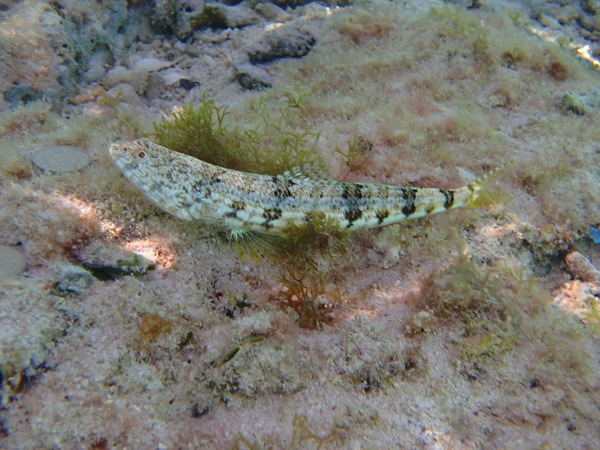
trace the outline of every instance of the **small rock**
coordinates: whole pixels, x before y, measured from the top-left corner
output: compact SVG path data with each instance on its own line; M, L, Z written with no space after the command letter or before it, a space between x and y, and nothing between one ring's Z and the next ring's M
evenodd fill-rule
M144 94L146 99L152 100L158 98L163 93L164 89L164 80L159 74L153 73L149 75L147 80L146 87Z
M179 82L179 86L185 90L188 91L199 85L201 83L192 80L186 79L180 79Z
M567 6L562 7L555 11L553 15L560 24L566 25L570 24L577 18L579 14L578 14L577 10L570 5L565 5Z
M180 59L173 61L168 61L157 58L149 57L140 59L134 63L131 69L135 74L141 74L158 71L172 66L180 62Z
M219 3L210 3L205 5L201 14L194 18L192 27L195 29L205 26L220 28L241 28L247 26L256 24L260 22L260 16L255 12L246 6L242 5L234 6L229 6Z
M291 20L292 18L291 14L287 13L286 11L272 3L268 2L264 3L259 3L255 6L255 10L266 18L273 21L278 22L283 22Z
M591 15L598 15L600 12L600 2L597 0L581 0L580 3L582 10Z
M600 16L596 16L592 17L582 14L577 19L582 28L592 33L600 31Z
M129 75L129 71L126 67L122 66L116 66L107 72L104 82L105 86L113 86L122 82L128 81L130 77Z
M398 246L392 246L386 252L381 264L383 269L387 270L396 265L402 259L402 255Z
M108 48L96 51L90 58L87 71L83 74L83 80L88 83L97 81L101 79L105 74L108 66L112 66L114 63L114 58L112 54Z
M136 88L136 92L141 93L144 89L146 81L150 74L175 65L181 61L181 59L170 61L150 57L143 58L135 62L129 70L122 66L118 66L110 70L106 75L103 80L104 85L110 87L123 83L130 84Z
M115 279L121 276L129 275L140 276L146 274L148 270L153 270L156 266L141 255L134 253L112 244L105 244L101 242L95 242L82 250L78 255L78 259L82 264L85 269L89 270L93 276L100 280L104 280Z
M562 28L562 25L555 19L554 18L543 13L541 13L538 18L538 22L544 26L549 27L547 28L557 29L557 30Z
M131 85L126 83L122 83L110 89L106 92L106 96L116 101L134 105L140 104L141 100L135 89Z
M185 77L182 73L175 71L169 71L169 72L162 74L160 74L162 78L163 82L165 86L169 86L173 85L177 83Z
M89 164L91 159L86 151L78 147L77 146L51 146L43 148L35 153L32 158L33 164L43 170L61 173L81 170Z
M583 102L580 98L570 93L566 93L563 97L561 101L561 107L564 112L569 112L573 113L577 115L585 115L586 113L585 107Z
M203 0L178 0L179 6L177 9L176 22L173 27L176 37L182 41L186 40L191 36L193 31L199 27L199 21L201 24L205 1Z
M0 245L0 280L11 278L25 271L26 267L26 260L25 256L17 247Z
M9 103L12 107L16 107L20 105L26 105L33 102L43 100L45 95L27 86L16 85L3 93L3 98L5 102Z
M88 271L78 266L70 264L62 264L58 266L58 273L56 279L51 288L51 293L59 297L73 296L78 297L82 295L96 280Z
M236 75L236 79L244 89L251 90L258 90L270 88L272 86L274 79L267 71L262 68L256 67L248 63L243 63L235 66Z
M584 256L580 253L575 251L570 253L564 258L567 265L567 269L575 276L585 282L600 285L600 271Z
M281 28L269 33L264 34L262 39L254 44L247 52L250 62L254 64L269 62L282 57L290 57L297 58L307 55L315 44L315 37L309 32L301 28Z
M435 325L436 318L430 312L424 311L420 311L413 316L411 320L406 327L407 332L412 335L421 334L430 332Z

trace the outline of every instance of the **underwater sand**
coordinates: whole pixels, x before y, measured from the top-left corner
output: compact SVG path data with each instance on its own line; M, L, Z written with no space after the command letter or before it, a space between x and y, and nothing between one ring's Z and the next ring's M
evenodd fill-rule
M576 51L595 42L566 11L551 3L485 2L482 9L420 1L376 2L345 8L327 8L314 4L279 12L279 19L233 29L200 29L186 42L157 34L134 40L105 61L67 96L59 115L50 103L35 101L15 108L5 97L0 105L0 243L25 255L26 271L0 280L0 448L595 448L600 440L600 247L593 234L600 222L600 73ZM133 139L152 131L152 123L190 103L200 104L204 95L227 108L226 129L259 130L265 145L278 149L277 123L291 133L319 132L316 151L335 179L409 186L450 188L462 186L511 160L516 160L491 187L496 204L456 211L350 236L334 246L308 246L315 253L254 259L221 231L175 218L155 207L124 178L106 155L111 141ZM60 14L43 1L9 3L1 17L0 39L4 48L0 88L5 92L14 80L50 95L60 89L58 56L53 52L61 13L81 18L82 30L106 27L109 8L83 12L64 0ZM313 35L317 43L307 55L254 66L274 87L261 91L245 90L235 78L253 46L270 32L267 24L288 24ZM83 148L92 160L81 171L48 172L31 161L40 148L66 145ZM124 251L138 253L155 266L144 275L111 275L102 280L81 273L84 263L97 257L129 271L145 264ZM356 158L350 158L349 146L358 141L370 143ZM591 20L600 16L580 12L579 2L565 2ZM298 315L299 303L309 305L309 317Z

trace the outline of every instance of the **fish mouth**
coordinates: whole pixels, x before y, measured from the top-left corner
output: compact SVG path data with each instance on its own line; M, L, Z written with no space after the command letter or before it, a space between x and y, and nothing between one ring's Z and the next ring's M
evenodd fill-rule
M129 154L128 153L126 147L122 144L117 143L113 143L109 148L108 152L112 159L116 161L118 160L122 160L124 156Z

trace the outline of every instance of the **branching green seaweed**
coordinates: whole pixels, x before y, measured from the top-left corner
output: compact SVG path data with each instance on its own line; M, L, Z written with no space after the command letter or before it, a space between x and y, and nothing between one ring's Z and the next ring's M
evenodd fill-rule
M213 100L203 97L198 105L189 104L169 117L163 117L160 121L153 124L152 138L159 144L169 148L195 157L213 164L234 168L241 164L240 157L234 153L233 145L234 134L228 133L224 127L224 118L228 114L226 106L217 106Z
M284 269L279 277L279 281L286 287L283 297L284 305L295 311L298 316L298 323L300 327L313 330L319 329L323 324L331 324L332 321L329 315L331 308L318 302L318 297L326 292L327 275L322 272L314 270L303 270L297 267L289 267Z
M293 421L293 425L294 431L292 439L292 448L300 448L301 444L307 441L314 441L318 444L317 448L321 448L326 443L331 440L338 438L340 436L335 430L322 437L313 432L307 425L308 418L302 414L296 414Z
M586 324L598 335L600 335L600 312L596 304L596 300L592 298L589 301L589 310L583 313L586 319Z
M260 122L248 128L226 126L229 113L227 106L219 106L211 99L204 97L198 105L188 104L179 111L153 124L152 139L157 143L171 149L190 155L207 162L233 169L266 174L277 174L302 164L320 161L317 151L318 133L304 127L300 130L295 124L296 110L308 92L293 98L273 113L272 106L264 96L250 102L250 109L259 116Z
M295 414L292 425L293 430L291 446L288 448L295 449L304 448L304 443L311 441L317 444L317 449L322 448L327 442L341 438L340 433L334 430L324 436L320 436L309 428L307 415L302 414ZM239 450L245 449L252 450L257 450L265 448L261 443L255 440L251 442L249 439L245 438L242 434L238 433L237 437L233 444L233 448Z
M324 215L315 213L311 221L302 226L290 224L287 233L289 237L281 242L277 256L281 264L279 280L285 289L282 296L283 305L292 309L297 313L300 327L314 330L321 328L323 324L332 324L331 307L319 301L319 297L325 295L332 297L339 297L339 293L329 291L328 286L333 274L326 265L333 261L339 260L347 254L349 242L347 234L339 232L327 219ZM318 256L322 257L319 264Z
M502 355L510 352L523 336L522 329L525 320L534 317L549 304L549 299L537 282L508 266L499 265L485 269L470 258L466 243L455 230L454 237L458 247L458 253L449 266L439 271L434 271L429 277L421 290L422 300L427 305L426 310L432 313L439 320L453 326L460 325L460 333L463 339L461 345L463 353L460 363L462 373L472 379L477 378L479 373L483 371L487 360L497 360Z
M338 147L333 151L339 154L350 171L355 171L360 169L371 157L371 153L373 146L373 144L365 138L361 136L357 136L347 141L347 150L344 151Z
M306 99L317 91L316 86L312 86L309 90L303 90L301 83L295 81L290 89L285 90L283 93L286 103L289 107L302 109L304 105Z

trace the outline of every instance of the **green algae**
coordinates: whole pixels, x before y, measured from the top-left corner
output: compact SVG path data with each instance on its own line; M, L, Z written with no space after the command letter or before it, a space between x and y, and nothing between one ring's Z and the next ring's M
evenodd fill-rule
M199 104L188 104L172 115L154 123L151 137L157 143L173 150L188 154L209 163L233 169L266 174L279 174L296 166L320 160L316 151L319 134L307 128L300 130L295 126L296 116L305 98L310 92L289 91L284 104L274 113L266 96L250 102L250 109L259 116L258 122L245 128L234 126L227 126L226 121L229 111L226 106L219 106L211 99L204 97Z

